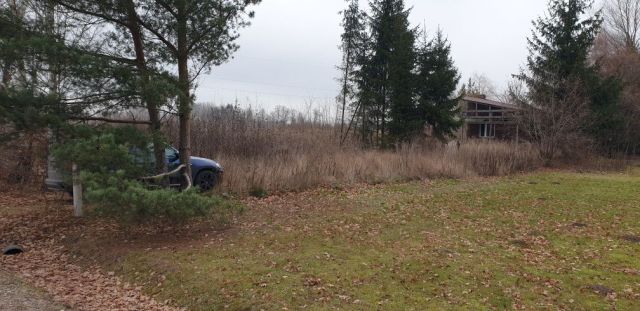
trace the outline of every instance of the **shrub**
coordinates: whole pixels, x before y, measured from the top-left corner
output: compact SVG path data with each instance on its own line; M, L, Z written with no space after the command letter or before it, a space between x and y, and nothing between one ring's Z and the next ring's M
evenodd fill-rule
M53 151L53 155L57 159L56 163L62 171L69 171L72 163L76 163L83 172L106 174L115 171L121 171L126 178L133 179L138 178L150 172L152 156L148 147L152 139L134 127L112 127L97 128L81 126L66 129L62 143L56 146Z
M213 213L222 219L237 206L216 196L210 197L201 195L195 188L182 192L170 189L149 189L139 182L125 178L124 172L120 171L110 175L100 174L83 174L83 181L86 186L85 197L88 203L94 206L94 212L100 216L111 217L132 222L140 222L148 220L183 221L190 218L208 216Z
M98 215L136 222L148 220L159 220L182 221L189 218L207 216L213 213L222 218L231 210L232 205L220 198L203 196L195 189L182 192L170 189L153 189L137 180L149 174L153 169L151 150L147 147L151 144L151 138L134 127L105 127L101 128L77 127L67 131L65 141L55 148L54 155L60 168L68 172L71 163L76 163L81 170L83 183L85 187L85 198Z
M268 192L264 189L258 186L252 186L250 190L249 191L249 195L258 198L265 198L269 196Z

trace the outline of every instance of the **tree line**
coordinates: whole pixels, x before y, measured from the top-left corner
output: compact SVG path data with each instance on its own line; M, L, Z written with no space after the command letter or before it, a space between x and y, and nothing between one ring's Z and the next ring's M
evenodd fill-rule
M534 22L535 28L528 42L530 53L525 67L510 86L508 97L523 108L524 114L520 123L534 142L540 146L545 158L549 159L573 157L594 151L611 156L618 154L637 154L640 150L640 118L640 101L637 95L637 79L640 66L638 35L640 28L640 0L606 0L602 8L595 10L593 1L579 0L554 0L549 3L548 13Z
M86 187L83 197L94 206L95 213L132 220L145 220L157 216L166 220L177 220L216 212L221 214L229 207L220 198L200 195L195 189L178 192L168 188L170 180L166 177L150 180L144 176L166 176L167 164L165 152L167 145L162 128L168 116L176 116L179 124L178 142L180 163L191 164L192 137L191 132L195 82L200 75L229 60L238 47L239 30L247 26L254 13L250 9L261 0L7 0L0 3L0 140L19 139L29 133L48 133L53 148L49 151L61 172L70 171L71 162L80 169L74 180L81 180ZM148 121L112 120L114 115L141 109L147 111ZM125 127L82 125L82 121L91 121L146 124L147 132L131 126ZM180 188L184 190L192 184L185 178ZM184 176L192 176L190 165L186 165Z
M534 21L532 32L528 39L529 54L521 71L514 75L507 91L499 99L518 106L521 112L517 121L523 137L539 146L544 157L550 159L593 151L608 153L638 153L640 149L640 103L637 83L640 61L640 0L609 0L601 10L594 10L594 2L586 0L550 0L545 15ZM492 88L476 83L481 77L459 87L460 75L451 58L451 47L442 30L438 29L432 37L428 37L426 29L411 26L408 20L411 10L406 8L403 0L375 0L370 2L368 11L361 9L357 0L347 0L347 9L343 11L342 51L340 105L342 138L356 133L364 146L385 148L423 136L427 130L442 140L454 137L463 117L457 107L462 95L477 92L497 93Z
M518 93L519 88L513 88L512 93L514 101L518 103L524 112L521 119L521 125L531 139L539 145L543 156L547 159L553 159L559 156L568 157L585 152L590 148L608 151L620 148L624 139L623 126L623 116L620 104L620 97L623 87L620 77L601 71L600 59L594 57L593 50L595 40L601 32L604 21L601 10L592 15L593 2L584 0L554 0L549 3L548 13L534 22L535 29L528 41L530 54L523 69L515 78L524 86L524 92Z
M409 141L430 126L436 136L443 139L452 135L460 125L457 106L459 98L455 96L460 76L450 56L451 46L442 31L438 29L433 37L429 37L426 30L412 27L409 21L411 10L406 8L403 0L371 0L368 13L361 9L357 0L348 0L348 7L343 13L343 29L341 49L343 53L343 59L340 68L342 74L340 78L341 92L339 96L341 115L341 135L342 141L355 132L365 146L386 148L400 143Z
M238 48L239 29L248 25L253 13L250 9L261 0L163 0L136 1L130 0L9 0L0 3L0 68L2 79L0 86L0 120L11 125L13 137L23 132L57 127L71 119L85 119L133 108L147 109L154 147L157 171L166 172L164 148L161 132L163 116L168 113L177 115L180 121L180 135L179 146L182 163L188 163L191 155L191 114L194 103L195 80L204 72L227 61Z
M168 113L179 117L179 150L183 161L189 161L191 122L196 77L229 59L237 49L239 30L248 25L252 16L251 7L261 1L183 0L118 1L114 0L8 0L0 3L0 122L9 125L11 138L25 132L58 127L71 119L90 119L133 108L144 108L148 113L158 172L164 172L162 124ZM640 151L639 53L640 5L638 0L609 0L603 9L593 13L593 2L585 0L550 0L547 14L536 21L528 42L530 54L521 72L515 75L505 99L520 106L523 112L520 124L528 139L539 145L545 156L551 158L592 147L607 153L619 152L636 153ZM343 57L340 68L340 121L341 143L353 134L367 147L387 148L419 137L427 131L444 140L453 136L462 123L458 103L467 86L459 87L460 74L451 57L451 45L441 28L431 32L411 25L409 18L411 11L402 0L372 0L365 10L357 0L347 0L347 7L343 12L341 46Z

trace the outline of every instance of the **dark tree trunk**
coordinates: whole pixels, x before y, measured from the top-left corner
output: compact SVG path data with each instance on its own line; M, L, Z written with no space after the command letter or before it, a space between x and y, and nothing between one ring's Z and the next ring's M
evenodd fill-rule
M190 91L191 87L190 82L188 63L189 52L188 48L187 31L188 31L187 24L186 4L183 0L178 7L177 18L178 56L177 54L179 77L179 86L180 90L179 105L179 110L180 130L179 137L180 141L179 146L181 164L187 164L187 172L188 176L192 176L190 163L191 155L191 124L192 102Z
M8 85L10 82L12 78L11 71L11 67L9 63L8 62L4 64L3 67L2 74L3 72L2 79L2 84L0 84L0 91L4 90L4 88L8 87Z
M341 146L345 139L346 139L346 135L349 135L344 133L345 127L345 117L347 101L348 92L348 86L350 71L351 63L350 65L351 53L350 48L348 48L345 65L344 71L343 82L343 89L342 93L343 97L342 100L341 123Z
M129 29L133 40L136 57L136 65L141 74L141 81L143 98L147 107L150 123L150 128L152 133L156 171L160 174L167 172L167 166L165 156L165 149L161 135L162 124L160 118L159 105L149 94L148 88L150 81L149 71L147 65L142 33L138 20L138 16L134 4L132 0L126 1Z

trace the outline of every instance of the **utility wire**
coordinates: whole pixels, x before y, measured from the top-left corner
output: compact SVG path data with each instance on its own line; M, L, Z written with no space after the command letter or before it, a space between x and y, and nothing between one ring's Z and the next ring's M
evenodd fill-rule
M233 92L237 92L254 95L265 95L282 97L293 98L311 99L316 100L325 100L330 101L331 96L320 97L318 96L313 96L297 95L280 93L272 92L266 92L250 90L242 89L237 89L221 87L208 87L204 88L200 87L199 89L205 89L213 91L218 90L223 90Z
M307 87L291 85L283 84L270 83L250 81L247 81L231 79L223 78L211 77L208 79L212 80L229 82L242 83L259 85L272 86L284 88L289 88L293 89L306 90L306 91L313 90L318 91L329 92L333 93L337 92L336 90L332 90L319 88Z

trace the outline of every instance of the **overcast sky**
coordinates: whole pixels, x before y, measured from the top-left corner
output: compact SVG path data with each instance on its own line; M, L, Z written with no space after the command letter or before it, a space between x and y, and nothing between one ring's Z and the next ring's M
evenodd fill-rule
M256 16L250 27L242 30L239 43L241 47L233 59L200 79L197 94L197 101L218 104L234 103L237 97L239 105L270 110L279 105L290 107L305 111L310 103L315 107L332 106L340 89L335 79L339 75L335 68L340 62L339 44L341 31L339 12L346 6L344 0L265 0L255 8ZM531 34L532 20L545 13L547 0L406 0L407 7L412 7L411 22L416 26L425 24L431 34L440 26L452 44L452 55L465 80L474 73L485 74L499 87L504 87L510 78L523 64L527 55L526 38ZM361 1L361 5L367 5L367 1Z

